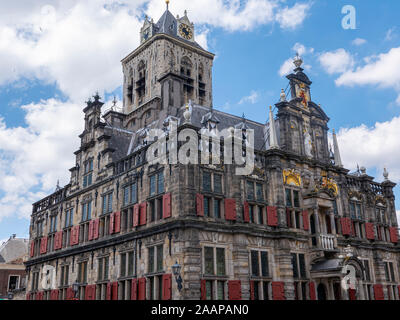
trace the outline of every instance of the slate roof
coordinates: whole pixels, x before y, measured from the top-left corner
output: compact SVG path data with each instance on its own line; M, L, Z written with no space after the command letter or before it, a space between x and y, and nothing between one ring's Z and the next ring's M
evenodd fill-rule
M117 162L127 156L128 151L131 140L132 135L133 133L123 129L115 128L108 126L105 129L105 134L107 134L111 136L110 140L109 141L109 147L115 150L112 154L112 156L113 162Z

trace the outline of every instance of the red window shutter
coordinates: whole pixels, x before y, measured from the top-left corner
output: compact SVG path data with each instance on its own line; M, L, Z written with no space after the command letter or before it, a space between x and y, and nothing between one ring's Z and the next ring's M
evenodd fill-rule
M341 218L342 234L345 235L350 235L351 233L351 222L350 218Z
M309 285L309 290L310 300L316 300L316 293L315 284L314 282L310 282Z
M171 211L171 193L170 193L163 195L163 219L166 219L171 217L172 216Z
M138 300L146 300L146 278L140 278L138 282Z
M87 300L91 300L91 291L92 287L93 286L89 285L85 287L85 298L83 299Z
M241 285L241 281L239 280L230 280L232 281L228 281L228 288L229 300L241 300L242 298Z
M78 225L74 227L72 227L70 237L70 245L73 246L78 244L79 242L79 230L80 226Z
M26 300L31 300L31 293L27 293L26 296Z
M58 300L59 298L59 290L55 289L57 290L52 290L50 294L50 299L53 300Z
M356 294L356 290L354 289L349 288L348 292L349 294L349 300L355 301L356 299L357 301Z
M225 219L229 221L236 221L236 200L234 199L225 199Z
M244 204L244 222L249 223L250 221L249 208L249 204L250 203L246 202Z
M76 228L72 227L70 233L70 240L69 238L70 242L70 246L73 246L74 244L74 239L75 229Z
M137 283L137 279L132 279L131 286L131 300L137 300L137 290L138 288Z
M304 210L302 213L303 219L303 226L304 230L308 231L310 227L309 219L308 210Z
M47 251L47 243L48 239L47 237L43 237L41 240L40 247L40 254L45 254Z
M251 300L255 300L255 283L254 281L250 281L250 298Z
M147 221L147 202L143 202L145 203L140 204L140 211L139 224L140 226L145 225L146 225Z
M398 294L400 298L400 284L398 287Z
M285 300L284 282L272 282L272 292L273 300Z
M372 223L365 223L366 236L368 240L374 240L375 238L374 227Z
M112 285L111 283L107 283L106 294L106 300L111 300L112 290Z
M141 205L137 204L134 206L133 213L133 227L137 227L139 224L139 216L140 206Z
M55 235L54 240L54 250L58 250L59 248L58 249L59 243L59 233L58 231Z
M31 241L30 248L30 257L33 257L34 255L34 249L35 245L34 241Z
M88 240L89 241L93 240L94 230L94 225L95 221L93 220L92 219L89 223L89 227Z
M114 232L114 222L115 214L113 213L110 214L109 230L109 234L113 234Z
M94 240L98 239L99 237L99 233L100 219L96 219L94 223L93 239Z
M172 298L172 275L170 274L165 274L162 276L163 288L162 300L171 300Z
M79 237L80 225L77 225L75 228L75 242L74 240L75 244L74 242L75 245L79 244Z
M398 241L398 231L396 227L391 227L389 228L390 232L390 238L392 243L397 243Z
M202 279L201 282L201 300L206 300L206 280Z
M204 216L204 196L201 194L197 194L196 197L196 206L197 216Z
M116 212L114 215L114 233L120 233L121 229L121 212Z
M278 220L277 207L274 207L271 206L267 207L267 222L268 226L278 226Z
M118 300L118 282L113 282L112 285L112 300Z
M374 296L375 300L384 300L384 298L383 285L379 284L375 284L373 288L374 288Z
M74 292L72 287L68 288L67 289L66 298L67 300L71 300L74 299Z

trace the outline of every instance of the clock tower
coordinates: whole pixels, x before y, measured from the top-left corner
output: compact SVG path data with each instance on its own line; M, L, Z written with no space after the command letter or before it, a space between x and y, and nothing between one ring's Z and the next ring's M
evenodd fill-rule
M122 60L124 78L123 97L124 113L131 119L130 115L145 112L147 108L154 109L155 113L160 115L164 112L173 116L177 109L192 101L192 103L208 107L212 107L212 70L214 55L201 47L195 40L195 25L189 20L186 10L183 17L175 16L169 11L168 0L166 10L156 24L151 18L146 17L140 32L140 46ZM154 119L149 112L147 123Z

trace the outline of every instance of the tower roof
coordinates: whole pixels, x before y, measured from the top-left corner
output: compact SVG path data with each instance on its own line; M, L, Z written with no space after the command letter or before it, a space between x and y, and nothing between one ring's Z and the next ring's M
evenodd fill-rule
M167 9L156 24L155 29L156 33L162 33L169 34L173 36L177 35L177 20L167 8Z

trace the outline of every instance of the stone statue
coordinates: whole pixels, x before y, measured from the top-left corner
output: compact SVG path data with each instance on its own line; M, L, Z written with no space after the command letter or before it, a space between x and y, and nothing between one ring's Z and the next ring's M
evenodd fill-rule
M311 136L309 132L310 131L306 129L304 135L305 153L307 157L312 157L312 140Z

